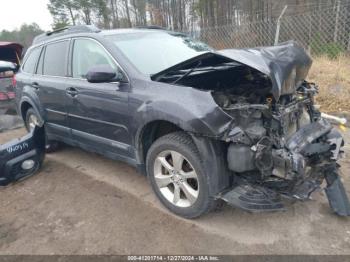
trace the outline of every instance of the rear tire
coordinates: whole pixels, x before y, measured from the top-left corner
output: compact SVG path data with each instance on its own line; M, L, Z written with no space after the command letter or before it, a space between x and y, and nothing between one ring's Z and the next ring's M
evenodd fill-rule
M203 167L197 148L189 135L184 132L175 132L164 136L155 141L150 148L147 154L146 163L147 172L149 180L152 186L153 190L164 206L177 215L186 218L194 218L203 215L216 207L217 201L209 194L211 186L207 175Z
M28 132L30 132L35 126L40 124L40 119L37 115L37 114L33 108L29 108L26 113L25 122L25 126ZM46 143L45 148L47 153L51 153L56 151L59 149L60 145L60 143L56 141L52 141L47 139L47 136L46 139Z

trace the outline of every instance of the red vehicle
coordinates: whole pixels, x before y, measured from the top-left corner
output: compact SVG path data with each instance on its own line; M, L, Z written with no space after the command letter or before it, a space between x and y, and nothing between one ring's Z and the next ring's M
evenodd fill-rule
M0 108L7 107L10 102L15 98L15 94L13 88L12 89L14 79L13 77L16 70L19 67L21 54L22 54L23 46L17 43L7 42L0 42L0 66L4 70L0 70Z

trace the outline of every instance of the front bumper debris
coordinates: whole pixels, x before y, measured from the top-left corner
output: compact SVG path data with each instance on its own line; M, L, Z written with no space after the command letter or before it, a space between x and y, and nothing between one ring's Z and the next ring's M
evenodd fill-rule
M325 190L329 203L330 206L335 213L341 216L350 216L350 204L343 184L337 172L336 173L334 169L326 173L325 177L327 184L327 188L326 186Z
M248 172L237 173L237 178L233 187L227 192L224 193L219 197L229 204L251 212L266 211L276 211L284 209L283 199L305 200L309 199L312 193L321 189L324 180L328 183L324 189L326 193L330 206L335 213L341 216L350 216L350 204L345 190L338 173L339 166L336 162L343 152L341 149L344 144L344 141L340 133L335 129L325 120L321 118L317 121L306 125L301 128L287 140L283 148L275 148L270 138L266 136L261 139L256 145L250 147L249 154L242 150L237 151L238 146L234 146L233 149L229 147L228 155L229 167L233 166L236 170L241 171L235 166L243 166ZM233 154L239 159L240 165L229 163L235 161ZM241 153L237 157L237 152Z
M231 190L223 194L220 198L226 201L231 206L240 208L244 210L252 212L273 211L282 211L286 210L279 194L274 191L267 188L241 181L242 182Z
M36 173L40 168L44 159L45 155L45 134L44 127L36 127L31 133L26 135L20 139L16 139L9 142L0 146L0 186L5 186L16 181L23 179Z

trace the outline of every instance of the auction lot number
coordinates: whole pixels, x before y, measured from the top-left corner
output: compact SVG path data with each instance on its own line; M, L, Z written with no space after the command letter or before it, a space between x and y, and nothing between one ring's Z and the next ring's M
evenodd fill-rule
M218 261L219 259L218 257L214 256L208 256L204 255L192 256L191 255L187 256L175 255L164 255L166 256L160 255L148 255L144 256L128 256L128 261Z

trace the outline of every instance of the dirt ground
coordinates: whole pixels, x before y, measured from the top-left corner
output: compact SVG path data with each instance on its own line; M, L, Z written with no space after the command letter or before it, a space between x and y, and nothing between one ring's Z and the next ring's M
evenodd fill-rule
M152 192L145 177L139 174L132 168L123 163L118 162L74 148L66 147L56 153L47 155L42 171L37 175L13 185L0 189L0 254L204 254L350 254L350 219L338 217L331 212L323 192L314 194L314 200L289 206L287 212L252 214L226 206L217 211L195 220L184 220L171 214L163 208ZM342 162L342 173L347 190L350 195L350 180L349 176L350 160L346 157ZM22 135L25 131L21 128L0 134L0 143ZM346 152L350 154L350 147L346 146ZM348 130L345 137L350 138Z
M325 56L319 57L313 57L313 64L310 70L307 81L315 82L319 88L319 93L316 99L316 103L320 104L322 112L339 112L350 111L350 105L349 101L350 97L350 61L349 56L340 56L335 59L331 59Z

